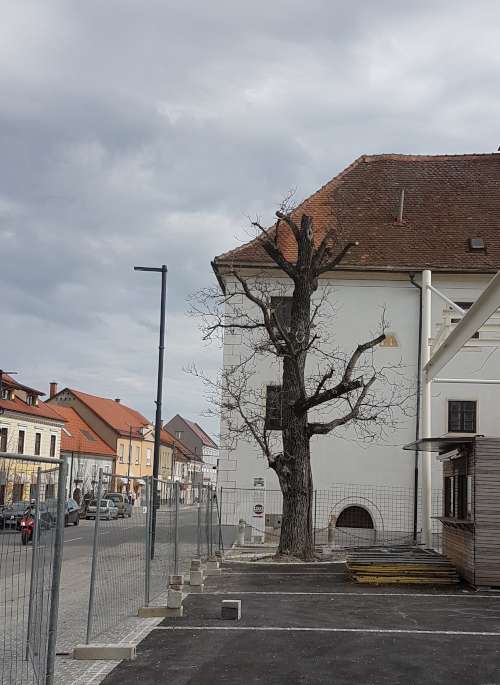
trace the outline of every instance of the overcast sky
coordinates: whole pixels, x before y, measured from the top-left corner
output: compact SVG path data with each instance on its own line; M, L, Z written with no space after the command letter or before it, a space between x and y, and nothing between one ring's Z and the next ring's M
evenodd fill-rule
M217 431L216 423L203 419L204 397L197 382L182 372L191 361L215 371L220 360L219 350L202 346L195 322L186 316L186 295L212 281L210 259L248 238L247 215L259 215L267 224L286 191L295 187L298 199L307 196L362 153L430 153L493 152L500 145L499 4L495 1L436 1L255 0L251 2L187 0L60 0L1 0L0 47L0 354L0 368L18 371L21 381L46 390L50 381L104 396L116 397L153 418L157 360L160 276L133 272L133 265L168 265L168 322L164 400L164 419L178 412Z

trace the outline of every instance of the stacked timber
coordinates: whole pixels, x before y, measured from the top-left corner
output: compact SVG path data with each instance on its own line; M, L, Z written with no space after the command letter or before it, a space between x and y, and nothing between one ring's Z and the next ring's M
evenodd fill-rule
M445 557L431 550L425 550L418 547L396 546L394 547L378 547L360 548L352 551L347 557L347 568L351 579L358 583L377 584L416 584L439 585L451 585L459 583L459 577L454 567Z

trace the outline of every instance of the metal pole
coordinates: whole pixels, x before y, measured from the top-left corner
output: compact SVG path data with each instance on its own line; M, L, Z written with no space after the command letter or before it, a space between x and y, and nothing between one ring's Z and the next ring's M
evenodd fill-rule
M179 574L179 556L178 552L179 540L179 483L176 482L174 486L175 506L175 512L174 523L175 527L174 532L174 574L177 575Z
M150 592L151 555L151 523L152 501L151 495L152 491L152 485L150 477L146 477L146 504L147 508L146 517L146 536L145 559L145 607L149 606Z
M222 532L222 486L220 489L220 498L216 500L217 509L218 515L218 529L219 533L218 538L218 546L219 552L224 553L224 548ZM217 488L216 491L217 493Z
M313 543L314 549L316 546L316 539L317 517L317 492L318 491L314 490L314 512L313 533Z
M47 661L46 676L46 685L53 685L54 679L58 616L60 580L63 555L64 533L65 501L65 492L68 468L66 460L63 461L59 469L59 475L57 497L56 529L54 543L54 555L52 571L52 578L48 627Z
M89 644L91 639L93 623L93 617L95 598L95 583L97 567L98 539L101 500L102 494L102 481L103 469L99 468L98 485L96 504L96 513L94 529L92 560L91 570L89 598L87 622L86 644Z
M430 358L430 340L432 333L431 308L431 270L423 270L422 275L422 423L421 438L430 438L432 431L431 410L431 383L425 368ZM432 491L431 470L431 452L422 452L422 538L423 544L429 547L432 545L432 524L431 520L432 510L431 495Z
M209 511L209 555L213 557L213 499L212 484L209 487L209 496L210 500Z
M205 519L205 534L207 550L207 557L210 553L209 534L209 509L210 503L209 505L210 495L210 486L207 486L206 491L206 496Z
M38 568L37 564L38 558L39 530L39 520L40 522L39 510L41 479L41 468L38 467L37 472L35 505L33 538L32 543L32 554L29 599L29 605L26 644L26 661L29 657L29 647L31 636L31 632L33 613L33 603L35 594L37 594L38 576Z
M165 323L166 285L167 266L162 264L161 268L151 267L140 267L134 266L134 270L139 271L144 271L157 272L161 273L161 301L160 320L159 351L157 389L155 427L153 469L153 499L152 522L151 551L151 558L154 558L155 535L156 529L157 484L159 472L160 449L161 429L162 403L162 391L163 373L164 351Z
M197 557L201 559L201 496L203 491L200 487L200 495L198 499L197 512Z

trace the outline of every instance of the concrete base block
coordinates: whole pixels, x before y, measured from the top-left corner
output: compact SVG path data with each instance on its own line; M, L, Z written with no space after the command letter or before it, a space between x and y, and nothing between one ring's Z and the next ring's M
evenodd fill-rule
M173 608L167 607L166 610L165 617L169 617L171 618L178 617L182 617L183 615L183 606L178 607L180 608Z
M221 618L228 620L241 620L241 600L222 600L221 605Z
M193 586L202 585L203 583L203 572L198 570L191 570L190 575L190 585Z
M168 587L177 590L182 590L184 582L184 578L183 575L170 575L168 578Z
M190 586L189 592L192 593L202 593L204 590L204 584L202 583L203 584L199 585Z
M190 567L191 571L195 570L196 571L200 571L202 567L201 559L197 558L191 560L191 564Z
M183 595L182 591L171 589L169 588L167 598L167 608L178 608L182 607Z
M136 647L132 644L91 644L89 645L77 645L73 651L73 658L80 660L135 660L136 656Z

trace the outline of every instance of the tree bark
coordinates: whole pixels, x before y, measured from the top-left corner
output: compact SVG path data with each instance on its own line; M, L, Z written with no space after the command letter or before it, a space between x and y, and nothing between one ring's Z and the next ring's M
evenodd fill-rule
M303 396L306 355L304 348L309 339L311 286L306 276L296 280L291 314L290 337L297 349L296 355L285 355L283 363L282 389L283 393L282 408L282 427L283 455L277 460L274 467L279 479L283 497L282 525L278 553L296 556L306 560L313 559L312 503L313 485L310 458L310 441L307 412L296 413L295 408L297 401Z

